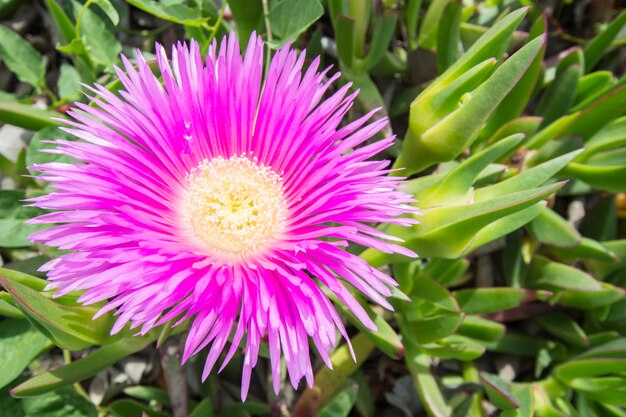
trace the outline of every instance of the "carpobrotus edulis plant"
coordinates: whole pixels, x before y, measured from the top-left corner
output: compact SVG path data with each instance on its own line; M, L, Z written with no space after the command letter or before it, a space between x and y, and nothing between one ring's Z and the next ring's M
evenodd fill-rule
M94 106L78 103L66 130L81 141L55 140L56 152L73 157L82 163L47 163L32 167L57 190L33 199L33 206L56 211L36 218L33 223L60 223L31 236L31 240L71 251L42 266L58 296L77 290L84 291L79 300L86 304L109 300L98 315L116 309L117 320L111 332L118 332L129 323L143 333L165 323L191 321L183 355L183 362L211 344L202 378L207 378L234 330L232 344L222 364L228 363L246 334L241 395L245 399L262 338L268 339L275 391L279 389L281 351L294 387L304 377L311 386L313 379L309 348L309 337L329 367L329 352L336 346L336 329L348 339L341 320L321 286L327 287L370 330L376 327L343 283L347 282L382 306L392 308L386 300L394 280L344 249L348 241L385 252L414 256L414 252L393 243L394 238L370 226L374 223L415 224L413 198L399 189L403 179L389 176L389 162L369 159L391 145L394 137L364 144L386 125L386 118L370 122L372 112L344 126L339 125L358 94L345 85L324 100L324 95L339 74L327 78L328 70L319 72L317 59L304 71L305 56L285 47L276 53L263 80L263 40L253 34L243 57L233 33L218 50L214 42L204 62L197 43L175 46L169 62L164 47L157 47L158 77L138 52L136 68L124 58L125 70L115 69L124 87L120 98L99 85L92 88Z

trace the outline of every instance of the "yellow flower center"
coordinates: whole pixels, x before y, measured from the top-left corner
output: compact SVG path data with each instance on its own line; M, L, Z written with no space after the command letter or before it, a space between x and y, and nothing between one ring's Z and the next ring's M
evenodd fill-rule
M210 253L218 255L228 262L243 259L267 249L273 238L284 230L287 208L283 195L283 178L268 167L258 164L255 157L252 161L244 156L234 156L228 159L220 157L202 161L188 176L184 200L184 219L201 245L205 247Z

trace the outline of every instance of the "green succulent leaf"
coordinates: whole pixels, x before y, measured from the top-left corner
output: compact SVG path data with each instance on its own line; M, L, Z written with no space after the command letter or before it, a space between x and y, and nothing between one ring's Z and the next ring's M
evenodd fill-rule
M502 410L510 410L519 408L519 405L512 392L510 386L506 382L496 375L485 373L480 373L480 381L484 388L491 403Z
M33 325L57 345L67 350L80 350L95 344L102 344L109 343L115 339L109 335L112 321L110 314L94 320L92 318L98 310L97 306L82 307L62 305L44 296L38 292L20 283L14 278L15 274L4 269L0 278L0 284L11 294L17 305Z
M593 69L605 53L610 47L612 42L626 24L626 11L621 11L623 12L609 24L604 31L600 33L588 43L584 50L585 60L585 71L588 72Z
M573 247L578 245L583 238L574 226L550 208L544 207L536 218L528 224L528 230L537 240L545 244L561 247Z

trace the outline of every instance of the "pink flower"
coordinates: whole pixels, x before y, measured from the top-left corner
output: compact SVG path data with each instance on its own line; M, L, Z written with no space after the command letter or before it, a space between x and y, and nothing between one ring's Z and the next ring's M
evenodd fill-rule
M415 256L411 251L388 241L397 240L370 226L374 223L414 224L413 216L399 217L414 210L411 197L400 191L401 178L388 176L389 162L368 159L393 144L393 137L363 145L386 125L386 119L369 123L374 111L344 126L339 125L356 97L345 84L327 99L322 98L339 74L326 78L328 70L318 72L319 59L303 70L305 56L286 47L277 52L263 81L263 42L253 34L244 57L233 34L218 49L213 44L204 63L197 42L174 47L170 63L163 48L157 45L157 58L162 84L139 53L136 68L122 56L126 72L115 69L125 89L120 98L98 85L91 89L93 106L78 103L66 130L82 141L55 140L55 153L69 155L83 163L48 163L32 167L57 190L32 200L37 207L58 211L35 218L32 222L59 224L33 235L32 240L72 251L42 266L58 295L82 289L81 303L109 302L98 314L117 309L113 334L129 323L143 333L172 319L191 320L182 362L211 344L202 379L207 377L234 331L233 339L221 367L230 361L245 334L242 399L247 395L252 367L256 365L261 338L268 338L275 391L279 390L281 351L294 388L304 376L310 386L313 380L308 343L310 339L328 366L330 352L336 345L336 330L348 339L342 322L321 286L325 286L370 329L376 328L344 283L348 283L383 307L392 308L385 298L395 281L345 250L349 241L383 251Z

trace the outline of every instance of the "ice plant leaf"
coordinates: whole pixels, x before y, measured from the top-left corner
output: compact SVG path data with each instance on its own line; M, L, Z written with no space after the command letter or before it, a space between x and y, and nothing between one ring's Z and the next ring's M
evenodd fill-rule
M31 106L20 103L7 101L0 99L0 121L31 130L38 130L46 127L57 126L61 123L54 118L63 118L62 114L51 111L38 109Z
M22 383L11 390L11 394L16 397L26 397L39 395L86 379L93 376L104 369L125 357L144 348L158 337L158 330L150 333L144 336L139 336L124 338L100 348L94 352L76 361L52 371L45 372L34 377Z
M612 42L626 24L626 11L622 11L619 16L612 21L604 30L588 43L584 49L585 61L585 72L590 72L600 60L606 51L610 47Z
M577 245L583 238L573 225L558 214L549 208L545 207L541 211L539 215L528 225L528 229L534 237L543 243L561 247L571 247Z
M92 317L98 310L93 307L75 307L61 305L43 296L37 292L5 276L0 276L0 283L13 297L20 309L34 326L61 348L72 350L80 350L95 344L102 344L112 341L109 331L111 327L110 317L106 316L92 321Z
M275 391L280 388L281 360L284 356L289 380L295 388L302 379L314 384L309 349L313 345L328 365L339 334L347 338L346 329L322 286L329 290L370 332L378 327L344 283L389 310L394 280L344 249L348 242L413 257L415 253L397 244L398 239L370 226L380 222L408 226L416 223L412 197L401 190L402 178L388 176L389 162L371 158L393 144L393 137L369 142L388 123L385 118L372 121L375 110L346 125L340 123L357 96L346 84L324 99L325 94L338 75L327 77L327 71L318 72L319 58L305 69L305 55L285 47L276 52L265 73L263 40L252 34L243 55L234 32L218 46L214 41L204 58L197 43L175 45L170 62L165 48L156 45L156 69L138 53L135 66L123 57L124 69L115 69L122 87L118 96L100 85L90 87L92 104L77 103L64 130L80 140L55 139L55 152L77 159L79 163L48 162L31 166L55 191L32 199L33 206L53 211L30 221L35 224L56 224L31 236L32 240L70 251L42 266L58 296L81 290L80 303L105 303L98 314L116 310L114 334L128 326L143 335L159 325L190 322L182 359L183 363L206 348L208 352L202 379L228 363L244 339L241 396L246 397L252 370L257 362L263 338L267 341ZM140 2L153 8L153 2Z

